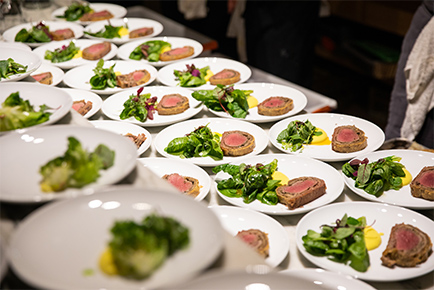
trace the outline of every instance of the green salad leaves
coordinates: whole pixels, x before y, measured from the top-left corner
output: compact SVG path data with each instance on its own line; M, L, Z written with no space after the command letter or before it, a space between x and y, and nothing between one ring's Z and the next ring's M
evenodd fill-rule
M94 11L90 8L88 3L82 4L77 2L73 2L70 6L68 6L63 15L59 15L55 17L64 19L68 21L77 21L86 13Z
M248 115L249 106L247 101L247 97L254 91L250 90L244 90L234 89L232 85L226 86L222 85L218 85L212 90L198 90L192 93L192 96L197 100L202 102L210 109L216 111L224 111L233 117L238 118L244 118Z
M52 37L49 30L49 26L45 25L42 21L28 30L24 28L19 31L16 35L14 40L17 42L34 43L43 43L52 41Z
M220 192L226 196L231 197L241 197L245 203L250 203L257 199L261 202L268 205L276 205L278 202L278 198L276 192L276 188L281 185L279 180L273 180L272 177L277 168L277 159L274 159L271 163L264 165L263 164L249 165L242 163L239 165L223 164L213 168L213 172L217 173L221 171L225 172L232 176L231 178L223 180L217 182L217 187Z
M186 64L186 70L183 71L179 70L174 70L174 74L181 87L197 87L206 84L205 76L207 75L207 71L209 70L209 66L204 67L199 69L196 68L194 64L190 65Z
M129 58L135 60L139 60L144 59L149 61L150 62L155 62L159 61L160 55L164 49L168 48L170 49L171 48L171 44L167 42L159 40L154 40L152 41L148 41L143 43L135 48L130 54Z
M302 148L304 144L311 144L313 136L319 136L323 134L322 132L316 131L316 127L312 125L310 121L306 120L305 122L301 121L292 121L288 124L287 128L280 132L277 138L277 142L282 144L282 146L285 150L289 150L294 152Z
M45 165L41 166L39 171L43 178L40 183L41 190L44 192L58 192L70 187L75 188L81 188L86 185L96 181L100 175L99 171L109 169L114 163L115 152L111 150L103 144L98 145L93 152L88 152L84 149L79 141L73 137L68 137L68 147L64 155L55 158L47 162Z
M180 156L181 158L204 157L210 157L216 160L223 160L223 153L220 147L220 136L217 134L212 132L210 128L206 125L207 126L200 126L190 133L183 137L178 137L169 142L166 148L164 148L165 152L171 154Z
M303 245L307 251L309 253L316 256L327 256L330 260L341 263L347 264L357 271L362 272L366 272L370 264L368 251L365 244L364 235L364 227L366 227L366 218L362 217L358 218L348 217L346 213L341 220L337 220L335 225L322 225L320 234L313 230L308 230L307 234L302 237Z
M108 87L112 88L116 87L117 83L116 79L116 75L114 71L114 67L116 63L111 66L112 67L107 68L103 68L104 63L104 59L100 59L97 64L93 71L96 75L92 76L89 82L91 86L92 89L97 90L103 90Z
M0 109L0 131L8 131L32 126L48 121L51 114L53 114L49 112L45 112L49 109L46 105L41 105L39 111L35 111L34 107L30 104L29 100L23 100L20 96L18 91L9 95L3 103Z
M80 48L76 46L74 42L72 41L71 41L68 46L64 45L60 48L57 48L53 51L47 50L45 53L44 58L51 61L53 63L58 63L68 61L70 60L79 52Z
M84 30L84 34L86 34L95 37L110 39L117 38L121 38L121 36L119 33L123 26L119 26L105 25L104 28L97 32L93 33L85 31Z
M355 187L362 189L368 193L378 197L382 195L384 191L387 191L391 189L398 190L402 187L402 180L401 178L405 176L405 172L403 171L404 165L398 162L402 159L396 156L389 156L370 163L367 158L361 161L357 159L351 161L344 164L342 168L342 171L346 176L355 180Z
M147 118L153 121L153 115L156 110L157 101L157 97L151 97L151 94L149 93L141 95L142 90L143 92L143 87L138 89L136 96L133 94L129 96L129 99L123 104L124 108L120 115L120 119L124 120L130 117L134 117L137 120L141 122L145 122Z
M28 66L25 66L21 64L15 62L12 58L8 58L7 60L0 60L0 79L5 78L5 79L9 79L12 75L25 73L27 70Z

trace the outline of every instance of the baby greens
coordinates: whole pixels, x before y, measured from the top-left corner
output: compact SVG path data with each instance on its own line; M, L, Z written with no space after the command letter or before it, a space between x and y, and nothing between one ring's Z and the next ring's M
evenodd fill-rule
M68 61L70 60L79 52L80 48L76 46L74 42L72 40L68 46L63 45L61 48L57 48L53 51L46 50L44 58L51 61L53 63L58 63Z
M68 21L77 21L86 13L94 11L89 7L89 4L81 4L77 2L73 2L65 11L63 15L55 16L58 18L62 18L67 20Z
M232 85L226 86L222 85L218 85L212 90L198 90L192 93L192 96L197 100L203 102L206 106L212 110L217 111L224 111L229 114L233 117L238 118L245 118L248 113L249 107L247 100L247 97L254 91L250 90L244 90L234 89Z
M183 71L179 70L174 70L174 74L181 87L197 87L202 85L206 83L205 77L207 74L208 69L209 71L209 66L207 66L203 68L197 69L194 64L190 65L186 64L187 69Z
M402 158L395 156L390 156L388 157L382 158L375 162L369 163L369 161L366 157L363 161L356 159L344 164L341 171L347 176L355 181L355 187L362 189L368 193L378 197L382 195L384 191L391 189L398 190L402 187L402 177L406 176L403 170L404 166L399 162Z
M142 58L147 60L151 62L155 62L159 61L160 55L162 53L163 49L169 48L170 49L171 48L171 44L167 42L159 40L155 40L151 41L148 41L143 43L135 48L130 54L129 58L135 60L141 60Z
M278 202L278 198L276 192L276 188L281 185L279 180L272 180L272 174L277 170L277 159L275 159L270 163L265 165L261 164L251 165L247 165L244 163L237 165L223 164L213 168L213 172L217 173L221 171L225 172L232 176L231 178L219 181L217 187L220 192L226 196L231 197L241 197L245 203L251 203L256 199L265 204L272 205L276 205Z
M123 26L119 26L105 25L104 28L97 32L93 33L85 31L84 34L85 34L96 37L110 39L117 38L121 38L121 36L119 33Z
M145 122L147 118L153 121L153 114L156 110L157 101L157 97L151 97L151 94L149 93L141 95L142 90L143 92L143 87L138 89L136 96L133 94L129 96L129 99L123 104L124 108L120 115L120 119L124 120L130 117L134 117L136 119L141 122Z
M302 148L303 144L311 144L313 136L319 136L323 134L322 132L316 131L316 127L312 125L310 121L306 120L305 122L296 120L298 121L292 121L288 124L287 128L280 132L277 138L277 142L282 144L282 147L287 150L294 152Z
M8 58L7 60L0 60L0 79L4 78L8 80L10 76L17 74L21 74L26 72L28 66L25 66L21 64L15 62L12 58Z
M49 26L46 25L42 22L39 23L28 30L24 28L22 29L16 34L15 39L16 42L37 43L43 43L52 41L52 37L50 34L49 30Z
M114 71L114 66L117 64L113 64L111 67L107 68L103 68L104 63L104 59L100 59L97 64L95 68L93 71L96 75L92 76L89 82L91 86L92 89L97 90L103 90L108 87L112 88L116 87L117 82L116 79L116 75Z
M336 225L322 225L320 233L316 232L313 230L308 230L307 234L302 237L303 245L307 251L309 253L316 256L327 256L330 260L341 263L347 264L357 271L362 272L366 272L370 264L368 252L365 243L363 230L366 225L366 218L362 217L358 218L348 217L346 213L341 220L336 220Z
M167 153L180 156L181 158L204 157L209 156L215 160L219 160L223 159L223 153L220 147L220 136L214 133L209 129L208 125L204 126L200 126L190 133L183 137L178 137L169 142L166 148L164 149Z

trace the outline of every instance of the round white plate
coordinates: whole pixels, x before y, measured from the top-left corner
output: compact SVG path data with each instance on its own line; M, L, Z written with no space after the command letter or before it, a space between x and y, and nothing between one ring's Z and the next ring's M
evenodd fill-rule
M174 74L174 70L179 70L183 71L186 70L186 65L190 65L194 64L196 68L202 68L208 66L213 73L216 74L224 69L232 69L238 71L240 74L240 80L235 84L240 84L246 82L250 78L252 73L250 68L246 65L240 62L234 60L222 58L214 57L205 57L189 60L179 61L175 63L165 66L159 70L157 77L158 81L167 86L173 86L171 87L179 86L179 81L177 81ZM215 88L216 86L212 85L208 82L202 86L189 88L195 90L210 90Z
M84 36L91 39L97 39L101 41L105 40L114 43L118 45L126 43L130 41L141 40L156 36L160 34L163 30L163 25L159 22L151 19L139 18L125 18L121 19L114 19L99 21L91 24L87 26L84 30L85 32L94 33L98 32L105 28L105 25L109 24L116 27L121 26L125 26L125 20L127 23L129 32L136 29L147 27L153 27L153 33L143 37L135 38L130 39L128 34L123 36L120 38L115 38L111 39L94 37L87 34Z
M119 5L106 3L89 3L91 8L96 12L101 12L99 11L108 10L114 17L110 19L123 18L127 13L127 9L124 7ZM53 11L51 15L53 20L57 21L68 22L63 18L58 18L55 16L63 16L65 11L69 7L65 6L57 9ZM93 23L95 22L93 21L82 21L78 20L73 22L83 25L87 25Z
M1 161L0 166L1 171L0 180L1 187L0 200L11 202L25 202L29 203L47 201L56 199L76 197L80 195L88 195L105 186L116 183L126 176L134 168L137 151L133 143L120 135L104 130L88 127L65 125L52 126L25 130L5 135L0 140L1 149L0 156ZM68 142L67 138L72 136L79 140L83 148L93 151L97 145L104 144L115 151L114 165L106 170L100 170L100 176L97 181L80 189L70 188L58 193L45 193L41 191L39 183L42 178L39 172L40 167L57 156L63 156L67 148ZM25 176L25 182L22 181Z
M160 115L154 111L153 120L148 119L144 122L140 122L133 117L123 120L121 120L119 116L124 109L123 104L128 100L130 95L137 95L137 89L129 89L113 95L109 97L103 102L102 111L107 117L111 119L135 124L147 127L164 126L188 119L199 113L202 109L202 105L191 96L191 91L183 88L172 88L161 86L150 86L144 88L141 94L149 93L153 96L157 96L157 101L161 100L164 95L178 93L188 98L189 100L190 108L180 114L170 115Z
M5 48L20 49L25 50L30 52L33 50L28 45L23 43L17 42L8 42L0 41L0 48Z
M25 73L11 75L8 79L2 78L0 80L1 83L8 82L12 82L20 80L25 78L40 67L42 63L41 59L38 55L33 52L21 49L17 49L12 47L6 48L0 48L0 60L6 60L11 57L15 62L22 65L27 66L27 69Z
M150 62L144 59L141 59L140 62L144 62L154 66L159 67L180 61L194 58L201 54L203 50L202 44L195 40L187 38L177 37L169 37L165 36L163 37L159 37L147 38L142 40L132 41L122 45L119 48L117 55L120 59L127 60L133 60L129 58L132 51L138 46L148 41L161 40L167 42L171 44L172 49L185 46L190 46L194 48L194 55L184 58L180 60L168 61L164 61Z
M293 88L287 86L270 83L245 83L243 84L238 84L234 85L234 89L247 90L253 90L252 96L258 100L258 104L270 97L278 96L287 97L293 100L294 108L285 114L280 115L276 116L266 116L258 114L258 108L256 107L249 109L249 113L244 120L249 121L255 123L260 123L276 121L296 114L303 110L307 104L307 99L305 95L301 92ZM224 111L218 112L220 111L208 110L212 113L220 117L234 118Z
M92 92L84 90L76 89L62 88L62 90L66 91L71 97L73 101L78 101L83 100L92 102L92 107L90 111L86 113L83 117L87 119L88 119L94 115L99 111L101 107L103 102L100 96Z
M298 249L309 261L320 267L334 272L338 272L350 275L363 280L374 281L398 281L417 277L430 272L434 270L434 255L430 256L427 261L415 267L400 267L390 268L381 265L381 256L387 245L392 227L401 223L409 224L419 228L431 237L434 237L434 222L428 218L416 212L400 207L384 204L368 202L343 202L322 207L305 215L297 224L296 233L296 241ZM338 219L342 218L345 213L349 216L356 218L365 216L368 225L372 225L374 229L380 233L384 233L381 245L377 248L368 252L370 257L370 266L365 273L359 272L347 265L331 261L326 257L313 256L306 251L303 245L302 236L306 235L308 230L311 229L317 232L321 231L320 226L326 224L332 225Z
M285 258L289 252L289 246L290 242L288 234L281 224L271 217L261 213L247 209L230 206L214 206L210 208L218 217L223 227L231 236L235 237L239 231L251 229L257 229L263 231L268 235L269 243L269 255L265 260L266 263L272 267L277 267Z
M140 158L139 161L146 167L157 175L157 176L162 177L166 174L177 173L181 175L195 178L199 180L200 192L195 198L195 200L200 201L206 197L210 190L211 182L209 175L201 168L193 164L184 162L180 160L174 160L166 158L157 157L153 158Z
M215 166L220 164L229 163L248 157L256 155L262 152L267 147L268 143L265 131L257 125L247 122L233 119L211 118L203 118L199 119L195 119L182 122L172 125L160 131L156 137L154 143L154 145L160 155L173 159L178 159L196 164L200 166ZM164 148L175 138L184 136L190 133L200 126L208 125L212 132L223 134L226 131L238 130L247 132L254 136L256 146L252 152L243 156L234 157L224 156L222 160L215 160L210 157L195 157L182 159L178 156L170 154L164 151Z
M48 26L50 31L53 31L61 29L65 29L69 28L73 31L75 36L73 39L80 39L83 35L83 27L80 25L74 23L68 22L44 21L45 25ZM15 38L17 33L24 28L24 29L29 30L40 22L33 22L31 23L26 23L15 26L10 28L3 33L3 36L6 42L15 42ZM31 47L38 47L52 42L45 42L43 43L23 43ZM51 41L56 43L59 41ZM21 43L20 41L15 43Z
M368 200L416 209L430 209L434 208L434 201L431 201L421 198L412 197L410 185L403 186L400 190L389 190L385 192L379 197L369 194L363 190L355 187L355 181L342 173L342 175L347 186L354 192L360 196ZM423 167L434 165L434 153L412 150L381 150L364 155L360 155L357 159L362 160L367 157L370 163L374 162L382 158L394 155L403 159L400 161L411 174L413 179L419 174Z
M91 89L91 85L89 83L90 79L95 75L94 70L96 66L96 63L89 64L76 67L70 70L65 74L64 83L70 87L79 89L88 90L101 95L108 95L127 90L134 88L138 88L142 86L146 86L153 82L157 75L157 70L152 66L147 64L135 62L127 61L116 61L105 61L103 67L108 68L114 64L115 64L114 71L123 74L127 74L135 71L136 70L141 70L146 69L150 74L150 79L145 83L141 85L125 89L117 86L113 88L107 88L103 90L99 90Z
M48 111L53 113L50 116L48 121L34 126L31 128L39 127L54 123L58 121L68 113L72 107L72 98L65 92L59 88L39 85L40 84L21 82L19 83L4 83L0 84L0 104L4 102L7 97L12 93L19 92L20 97L24 100L29 100L30 104L33 105L35 110L39 111L39 106L44 104L53 109ZM0 132L0 135L7 132L9 131L4 132Z
M57 63L53 63L49 60L44 59L45 53L48 50L53 51L58 48L61 48L63 45L68 46L72 40L65 40L63 41L53 42L45 44L34 49L34 53L38 55L42 59L42 63L50 64L58 67L64 69L70 69L81 65L88 64L92 64L96 65L99 60L88 60L81 58L74 58L68 61ZM88 39L77 39L72 41L74 41L76 46L83 50L88 47L97 43L101 43L101 41L92 40ZM105 60L109 60L113 58L116 54L118 49L116 45L111 44L111 51L102 58Z
M51 289L153 289L172 283L179 283L189 279L211 264L218 256L223 248L223 230L217 218L206 206L186 196L164 191L147 190L126 186L115 186L90 196L82 196L75 199L53 203L38 209L26 218L15 231L10 244L10 262L15 272L24 280L38 288ZM110 230L116 220L140 220L156 211L161 215L173 217L188 228L190 240L189 247L179 251L165 260L164 264L148 278L138 281L126 279L120 276L108 277L98 268L98 259L111 238ZM85 276L82 271L93 269L93 275Z
M344 183L338 171L328 164L314 159L304 157L281 154L265 154L243 159L231 163L238 165L242 163L256 165L257 163L268 164L277 158L278 162L277 171L281 172L286 175L289 179L306 176L316 177L324 180L327 188L325 194L313 201L299 208L291 210L285 205L280 203L276 205L268 205L256 200L248 204L244 202L242 198L233 198L223 195L217 188L217 181L230 178L229 174L222 172L217 173L215 177L214 188L221 198L230 203L237 206L254 210L273 215L292 215L304 213L332 202L338 198L342 192L344 187Z
M55 66L43 63L37 70L36 70L23 80L24 81L31 82L37 84L48 86L52 86L53 87L58 85L63 79L65 74L62 69L59 68ZM52 76L52 84L48 85L42 84L37 81L31 76L36 75L46 72L51 72Z
M118 121L106 120L94 120L89 122L97 128L107 130L119 134L124 135L130 133L134 135L145 134L146 140L142 144L137 150L137 155L139 156L147 150L151 146L152 142L152 134L142 127L136 125Z
M290 154L296 154L317 159L324 161L345 161L355 157L361 155L377 150L383 143L385 139L384 132L376 125L366 120L356 117L347 115L330 113L314 113L294 116L280 121L271 127L268 134L271 142L275 147L283 152ZM302 151L293 152L289 150L284 149L281 144L277 142L277 136L285 129L291 121L297 121L295 120L304 121L309 120L313 126L323 129L331 141L334 129L333 128L344 125L354 125L366 134L368 146L364 149L359 151L348 153L341 153L333 151L331 145L324 145L320 146L314 145L304 145Z

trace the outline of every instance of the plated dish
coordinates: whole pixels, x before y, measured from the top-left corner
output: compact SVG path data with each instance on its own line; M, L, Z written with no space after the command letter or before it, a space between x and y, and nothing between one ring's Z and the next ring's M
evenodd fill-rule
M246 82L250 78L252 73L249 67L244 64L240 62L229 59L214 57L205 57L201 58L197 58L190 60L186 60L178 61L175 63L167 65L160 69L158 72L157 80L163 84L167 86L171 86L173 87L178 86L179 81L175 79L174 70L178 70L182 71L186 70L186 65L190 65L194 64L195 68L201 68L209 66L210 70L215 74L225 69L231 69L237 71L240 75L240 79L235 84L240 84ZM201 89L208 90L213 89L217 86L211 85L208 81L206 84L196 87L189 88L195 90Z
M197 201L201 201L206 197L210 190L211 185L211 181L209 175L201 168L193 164L187 163L180 160L175 160L159 157L154 158L140 158L139 161L146 167L153 172L158 176L162 178L166 174L171 175L169 174L177 173L182 176L191 177L197 179L199 182L199 186L200 188L198 194L193 198Z
M55 199L70 198L94 193L98 189L110 184L114 184L122 179L134 168L137 155L136 149L130 141L120 135L100 129L67 125L51 126L25 130L8 134L0 138L0 142L2 149L0 153L1 161L0 168L2 172L0 179L2 190L0 194L0 200L18 203L30 203L50 201ZM115 151L114 164L106 170L100 171L100 175L96 181L81 188L68 188L60 192L43 192L40 183L43 177L39 172L41 166L56 157L63 156L68 146L68 140L70 136L76 138L86 150L93 150L101 143ZM26 176L26 182L22 182L22 176ZM31 160L27 156L32 156Z
M59 68L55 66L47 64L41 64L41 66L27 77L23 80L29 82L50 86L57 86L63 79L65 74L62 69ZM48 73L47 77L44 76Z
M216 174L214 184L214 188L220 197L229 203L233 205L273 215L293 215L307 212L330 203L337 199L343 191L344 183L338 171L328 164L320 161L299 156L294 156L282 154L265 154L242 159L230 163L237 165L244 163L247 165L256 165L257 163L268 164L277 158L277 167L276 171L280 172L290 180L299 177L315 177L324 180L326 187L325 194L310 202L301 207L290 209L284 204L279 202L275 205L268 205L263 203L256 199L250 203L244 203L243 198L235 197L229 197L221 193L217 188L217 182L226 179L231 178L229 174L222 171Z
M88 119L94 115L99 111L101 107L103 102L100 96L92 92L84 90L76 89L62 88L62 90L66 91L71 97L73 101L73 109L74 109L80 113L84 118ZM81 109L81 106L75 104L75 103L83 100L85 104L86 103L91 102L90 109L87 110L83 112L79 109Z
M275 147L283 152L290 154L296 154L317 159L324 161L345 161L360 155L366 154L376 150L383 144L385 137L384 132L376 125L363 119L356 117L347 115L330 113L323 113L319 114L307 114L295 116L282 120L275 124L271 127L268 134L270 141ZM333 151L330 143L326 145L315 145L311 144L303 146L303 149L294 152L283 147L282 144L277 142L277 138L282 131L287 128L291 121L307 121L307 120L311 122L313 126L324 130L329 140L332 140L334 129L339 126L349 125L353 125L362 130L367 138L367 145L364 149L353 152L343 153Z
M383 282L390 281L397 281L414 278L433 271L434 267L434 256L432 255L425 262L414 267L398 267L390 268L382 265L380 258L388 243L392 227L401 223L409 224L418 228L423 231L431 237L434 237L434 222L430 219L416 212L400 207L385 204L368 202L343 202L322 207L307 214L298 222L296 230L296 239L297 247L301 254L311 262L320 267L334 272L338 272L352 276L362 280ZM306 235L307 231L311 229L317 232L321 231L320 226L326 224L332 225L338 219L342 218L345 213L349 216L356 218L365 216L367 225L371 225L378 233L383 233L380 246L374 250L368 251L369 255L370 265L366 272L358 272L349 266L329 260L326 257L314 256L308 253L303 245L302 236Z
M107 130L118 134L125 135L129 133L136 136L140 134L144 134L146 138L140 146L138 146L137 151L138 157L143 153L151 146L152 142L152 136L150 132L143 128L143 127L118 121L108 120L96 120L94 121L90 121L90 123L99 129Z
M201 54L203 50L202 44L195 40L187 38L177 37L163 36L165 37L158 37L146 38L141 40L133 41L127 43L120 46L117 55L121 59L126 60L130 60L130 54L139 46L145 42L150 41L162 41L170 43L172 49L179 48L186 46L191 46L194 50L193 54L180 60L173 60L161 61L161 60L154 62L143 59L140 60L140 62L144 62L152 65L158 67L164 66L176 62L181 61L184 59L189 59L194 58Z
M117 74L128 74L133 72L137 70L146 70L149 74L149 79L144 83L134 87L126 88L125 89L118 86L118 85L112 88L108 87L102 90L93 89L89 82L91 78L95 75L94 69L96 68L96 63L88 64L79 66L74 68L70 70L65 74L64 83L68 86L72 88L80 89L84 90L88 90L101 95L109 95L123 91L148 85L154 81L157 75L157 70L152 66L147 64L135 62L127 61L116 61L105 61L103 67L104 68L108 68L115 65L113 69Z
M106 3L90 3L90 8L94 10L96 12L98 12L106 10L110 12L113 16L114 17L110 19L123 18L127 13L127 9L124 7L119 5ZM67 9L69 7L65 6L57 9L53 11L51 15L53 20L58 21L66 21L62 18L58 18L58 16L62 16ZM83 25L88 25L94 22L95 21L84 21L78 20L73 22Z
M99 21L88 25L84 30L85 32L94 33L98 32L105 29L105 25L110 25L115 27L128 25L127 31L122 32L127 34L122 34L120 39L116 37L111 39L109 38L98 37L85 34L85 37L92 39L105 40L112 42L118 45L126 43L132 41L154 37L160 34L163 30L163 25L159 22L151 19L139 18L125 18L121 19L114 19ZM145 27L148 28L152 28L152 32L150 31L146 36L134 37L130 37L128 32Z
M40 67L42 63L41 59L38 55L33 52L25 50L13 48L13 47L1 48L0 49L1 60L7 60L10 58L15 62L19 64L27 67L25 72L10 75L9 78L0 78L0 83L8 82L12 82L20 80L25 78Z
M14 42L10 42L0 41L0 48L7 48L20 49L28 51L32 51L32 48L26 44L22 43Z
M223 248L223 230L216 216L204 205L190 198L175 193L153 190L146 190L125 186L117 186L102 191L90 196L82 196L75 199L53 203L39 209L27 217L15 231L10 244L11 249L10 254L11 266L22 279L38 288L65 289L86 289L102 287L108 289L139 289L159 288L170 283L178 284L189 279L210 265L218 256ZM165 263L148 278L137 281L126 279L119 276L107 276L98 268L98 260L110 237L110 228L116 220L132 220L138 221L155 212L165 216L172 217L184 224L189 230L190 243L187 248L166 259ZM77 239L77 236L86 236L86 239ZM92 273L84 276L84 271ZM41 265L40 260L47 261ZM41 235L42 230L45 234Z
M124 90L109 97L103 102L102 111L108 118L115 120L136 124L141 126L150 127L167 125L188 119L199 113L202 109L202 105L191 96L191 90L180 88L172 88L161 86L149 86L143 88L142 95L150 93L152 97L156 95L158 103L164 95L173 94L179 94L188 98L189 104L189 108L182 113L170 115L161 115L155 112L152 120L148 118L143 122L131 117L121 121L120 115L124 108L123 104L128 100L131 95L137 95L137 89Z

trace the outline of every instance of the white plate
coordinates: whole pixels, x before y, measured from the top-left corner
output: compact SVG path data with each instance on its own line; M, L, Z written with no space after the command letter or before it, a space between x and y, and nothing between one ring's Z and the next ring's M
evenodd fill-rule
M276 116L266 116L258 114L258 108L256 107L249 109L249 113L244 120L249 121L255 123L260 123L276 121L282 119L292 116L298 113L306 107L307 103L307 99L305 95L301 92L293 88L287 86L270 83L246 83L242 84L238 84L234 85L234 89L247 90L253 90L252 96L258 100L258 104L270 97L279 96L287 97L292 99L293 101L294 108L288 112L284 114ZM220 117L233 118L232 116L223 111L219 112L220 111L208 110L212 113Z
M126 43L130 41L148 39L146 38L154 37L160 34L163 30L163 25L159 22L151 19L137 18L126 18L122 19L114 19L99 21L91 24L87 26L84 30L85 32L94 33L98 32L105 28L105 25L108 25L108 23L113 26L125 26L125 19L127 22L129 31L141 28L148 27L153 27L153 33L143 37L135 38L130 39L128 34L123 36L120 38L106 39L108 38L100 38L92 36L85 34L85 37L92 39L105 40L114 43L118 45Z
M39 85L39 84L21 82L19 83L4 83L0 84L0 104L4 102L7 97L12 93L19 92L20 97L24 100L29 100L30 104L33 105L35 110L39 111L39 106L44 104L55 110L50 110L51 114L48 121L34 126L31 128L39 127L54 123L58 121L68 113L72 107L72 98L65 92L59 88ZM11 131L6 131L4 132L0 132L0 135L6 133Z
M307 214L298 222L296 230L296 241L298 249L308 260L318 266L331 271L347 274L363 280L384 282L389 281L398 281L417 277L430 272L434 270L434 255L430 256L427 261L415 267L400 267L390 268L381 265L381 256L387 245L392 227L396 224L403 223L413 225L426 233L429 237L434 237L434 222L428 218L416 212L400 207L384 204L368 202L343 202L325 206ZM320 226L326 224L332 225L338 219L342 218L345 213L349 216L356 218L365 216L368 226L373 224L373 228L380 233L384 233L381 245L376 249L369 251L370 261L370 266L365 273L359 272L349 266L329 260L327 257L319 257L309 254L305 249L303 245L302 236L306 235L308 230L311 229L317 232L321 231Z
M63 79L65 74L62 69L59 68L55 66L47 64L42 64L40 67L24 79L22 80L24 81L31 82L37 84L48 86L52 86L53 87L58 85ZM51 72L52 76L52 84L48 85L42 84L37 81L31 76L36 75L46 72Z
M195 119L182 122L172 125L160 131L156 137L154 143L154 145L160 155L173 159L182 159L178 156L170 154L164 151L164 148L175 138L184 136L190 133L200 126L208 125L212 132L223 134L226 131L238 130L247 132L254 136L256 145L252 152L243 156L235 157L224 156L222 160L215 160L210 157L200 157L186 158L181 160L193 163L200 166L215 166L220 164L229 163L248 157L256 155L262 152L267 147L268 143L265 131L256 125L248 122L233 119L211 118L203 118L199 119Z
M58 67L64 69L70 69L81 65L88 64L92 64L96 65L99 60L88 60L81 58L74 58L68 61L57 63L53 63L49 60L44 59L45 53L48 50L53 51L58 48L61 48L63 45L68 46L72 40L65 40L63 41L53 42L45 44L34 49L33 53L35 53L42 59L42 63L50 64ZM77 39L72 41L74 41L76 46L83 50L88 47L97 43L101 43L101 41L92 40L88 39ZM118 49L116 45L111 44L111 51L102 58L105 60L109 60L113 58L116 54Z
M1 161L0 166L1 171L0 180L1 187L0 200L11 202L38 202L64 198L70 198L82 195L88 195L105 186L116 183L126 176L134 168L137 151L133 143L120 135L104 130L88 127L65 125L52 126L25 130L5 135L0 140L1 149L0 156ZM67 148L69 135L78 139L86 150L94 150L97 145L104 144L115 151L114 165L106 170L100 170L100 176L96 181L80 189L70 188L58 193L45 193L41 191L39 183L42 178L39 172L40 167L56 157L63 156ZM21 182L25 176L25 182Z
M45 25L48 26L50 31L53 31L61 29L65 29L69 28L73 31L75 36L75 37L71 39L80 39L83 35L83 27L80 25L74 23L68 22L44 21ZM24 29L29 30L40 22L32 22L30 23L26 23L15 26L6 30L3 34L4 39L8 42L15 42L15 38L17 33L24 28ZM24 43L32 48L41 46L52 42L36 43L28 43ZM56 43L59 41L51 41ZM21 43L20 41L15 43Z
M103 90L99 90L91 89L91 85L89 83L90 79L95 75L94 70L96 66L96 63L78 66L70 70L65 74L64 83L70 87L79 89L88 90L101 95L108 95L127 90L134 88L138 88L142 86L146 86L153 82L157 75L157 70L153 66L142 63L135 62L129 61L112 61L105 61L103 67L108 68L114 64L115 64L114 71L123 74L127 74L135 71L136 70L142 70L144 69L148 71L150 75L150 79L144 84L126 89L120 88L122 87L107 88Z
M238 165L242 163L254 165L258 163L267 164L277 158L278 162L277 171L281 172L286 175L290 180L298 177L309 176L316 177L324 180L327 188L325 194L313 201L307 204L302 207L291 210L283 204L279 203L276 205L266 205L257 200L248 204L244 202L242 198L233 198L223 195L217 188L217 181L230 178L229 174L222 172L217 173L215 177L214 188L221 198L232 204L240 207L247 208L269 214L278 215L292 215L304 213L332 202L338 198L342 192L344 187L344 183L338 171L328 164L314 159L304 157L281 154L265 154L243 159L232 163Z
M38 55L33 52L21 49L17 49L12 47L6 48L0 48L0 56L1 54L0 60L6 60L11 57L15 62L22 65L27 66L27 69L25 73L18 74L12 75L7 79L1 78L0 83L8 82L12 82L20 80L25 78L40 67L42 63L41 59Z
M430 201L425 199L413 197L411 194L411 189L409 184L403 187L399 190L390 190L385 192L379 197L369 194L362 189L354 187L355 181L342 173L342 175L347 186L354 192L360 196L368 200L416 209L430 209L434 208L434 201ZM359 160L363 160L364 158L368 158L369 162L374 162L381 158L382 158L394 155L403 159L400 161L411 174L413 179L419 174L423 167L434 165L434 153L412 150L381 150L357 157Z
M92 102L92 107L90 111L86 113L83 117L87 119L88 119L94 115L99 111L101 107L103 102L100 96L92 92L84 90L76 89L62 88L62 90L66 91L71 97L73 101L78 101L83 100Z
M289 246L290 242L288 234L281 224L271 217L261 213L247 209L230 206L215 206L210 207L218 217L223 227L231 236L235 237L239 231L251 229L257 229L263 231L268 235L269 243L269 255L265 260L266 263L272 267L277 267L285 258L289 252Z
M136 125L118 121L106 120L98 120L94 121L89 122L97 128L107 130L119 134L124 135L130 133L136 135L141 134L145 134L146 140L142 144L137 150L137 155L139 156L147 150L151 146L152 142L152 134L142 127Z
M178 283L189 279L211 264L219 255L223 247L223 230L217 218L205 205L185 196L170 192L153 190L147 190L125 186L115 186L90 196L82 196L72 200L53 203L38 209L26 218L15 231L10 244L10 262L14 270L22 279L38 288L51 289L153 289L172 283ZM126 279L119 276L109 277L103 274L98 267L98 259L111 237L110 230L116 220L131 220L139 221L155 211L162 215L175 218L190 230L190 243L188 248L177 252L166 260L163 265L148 278L140 281ZM82 275L85 269L92 269L95 273L91 276Z
M385 139L384 132L376 125L366 120L356 117L347 115L330 113L314 113L294 116L280 121L271 127L268 134L271 142L275 147L283 152L290 154L296 154L317 159L324 161L345 161L355 157L361 155L377 150L383 143ZM367 140L367 147L364 149L359 151L348 153L341 153L333 151L331 145L324 145L320 146L314 145L305 145L302 151L293 152L289 150L285 150L280 143L277 142L277 136L285 129L291 121L295 121L297 120L304 121L308 120L316 127L323 129L331 141L333 133L335 127L346 125L354 125L363 131L368 139Z
M211 182L209 175L201 168L193 164L184 162L180 160L174 160L166 158L157 157L155 158L140 158L139 161L146 167L157 175L157 176L162 177L167 174L177 173L181 175L195 178L199 180L200 192L195 198L195 200L200 201L206 197L210 190Z
M147 38L142 40L132 41L122 45L119 48L117 55L120 59L127 60L133 60L129 58L132 51L138 46L148 41L161 40L167 42L171 44L172 49L185 46L190 46L194 48L194 55L184 58L180 60L168 61L164 61L150 62L144 59L141 59L140 62L144 62L154 66L159 67L180 61L194 58L201 54L203 50L202 44L195 40L187 38L177 37L169 37L165 36L163 37L159 37Z
M23 43L17 42L8 42L0 41L0 48L7 48L20 49L25 50L31 52L32 50L29 46Z
M110 19L113 19L120 18L124 17L127 13L127 9L125 7L118 5L114 4L102 3L89 3L91 8L96 12L101 12L99 11L108 10L114 17ZM57 9L53 11L51 15L53 20L67 22L66 20L61 18L57 18L56 16L63 16L65 11L69 7L65 6ZM93 21L82 21L78 20L73 22L83 25L87 25L95 22Z
M137 95L137 89L129 89L113 95L107 98L104 102L102 107L102 111L107 117L111 119L135 124L147 127L151 127L167 125L188 119L199 113L202 109L202 105L191 96L191 90L180 88L172 88L161 86L150 86L144 88L141 94L149 93L153 96L157 96L157 101L161 100L164 95L178 93L188 98L189 100L190 108L180 114L170 115L160 115L155 111L153 120L148 119L144 122L140 122L133 117L123 120L121 120L119 116L124 108L123 105L128 99L131 94Z
M177 81L174 74L174 70L179 70L183 71L186 70L186 64L190 65L194 64L196 68L202 68L208 66L213 73L216 74L224 69L232 69L238 71L240 74L240 80L235 84L240 84L246 82L251 76L251 69L246 65L240 62L234 60L222 58L212 57L205 57L203 58L198 58L190 60L179 61L175 63L165 66L159 70L157 78L158 81L167 86L173 86L171 87L179 86L179 81ZM211 85L208 81L207 83L198 87L188 88L194 90L208 90L213 89L217 86Z

